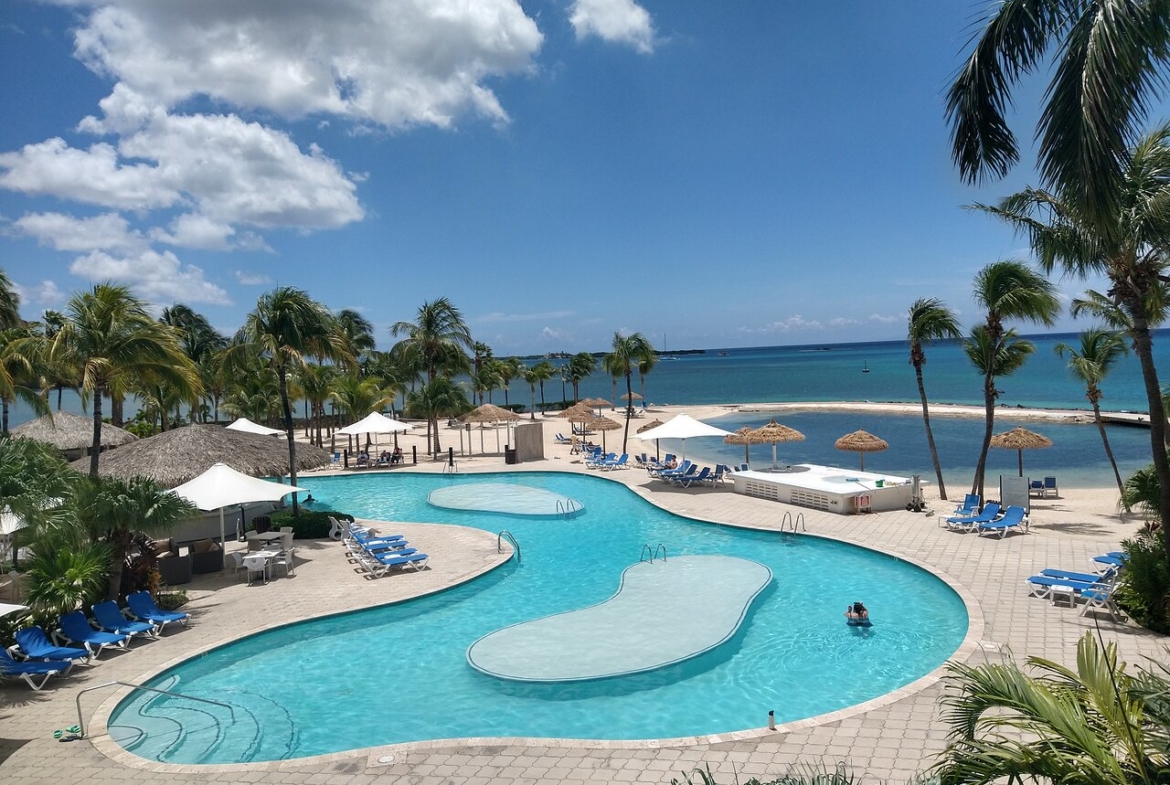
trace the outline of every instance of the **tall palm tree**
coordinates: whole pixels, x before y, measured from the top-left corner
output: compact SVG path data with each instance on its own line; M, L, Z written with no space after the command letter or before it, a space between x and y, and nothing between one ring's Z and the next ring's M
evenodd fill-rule
M218 409L219 386L216 382L214 356L228 346L228 338L213 328L208 319L184 304L177 304L163 310L159 320L176 331L180 346L198 369L200 380L205 393L211 393L215 398L214 403ZM190 418L191 422L196 422L195 404L193 404Z
M660 357L656 351L650 355L640 358L637 367L640 384L640 392L644 402L646 398L645 385L646 376L656 367ZM633 406L633 400L627 399L627 406Z
M394 392L384 387L379 377L361 377L354 373L335 375L329 387L329 397L352 422L356 422L376 411L381 411L383 407L393 402ZM372 441L367 434L367 445Z
M323 448L323 437L322 430L325 403L329 400L335 376L335 369L331 366L316 364L307 364L297 373L297 385L302 397L309 405L310 413L307 425L310 432L310 442Z
M276 373L288 446L290 484L296 485L296 445L289 389L291 371L304 367L310 357L326 360L352 367L356 362L350 350L350 343L333 316L323 305L315 301L304 291L290 287L280 287L261 296L255 309L249 313L232 346L228 351L229 358L237 359L243 356L259 356ZM300 514L295 493L293 499L293 515Z
M556 374L556 370L552 364L546 360L542 360L532 367L532 372L540 388L541 406L542 414L545 409L545 393L544 386L545 382L553 378Z
M510 357L496 361L495 366L505 397L505 408L509 405L509 392L511 381L521 375L524 366L521 360L515 357Z
M948 93L947 116L952 129L953 158L964 180L972 182L1005 175L1019 160L1019 147L1004 115L1020 75L1054 66L1037 129L1039 169L1046 187L1057 192L1087 218L1102 217L1108 225L1121 207L1124 173L1130 157L1129 148L1143 130L1149 107L1158 103L1170 50L1170 8L1164 0L1005 0L994 7Z
M944 785L971 785L995 782L1024 783L1092 783L1096 785L1154 784L1165 780L1167 711L1164 696L1170 687L1165 674L1152 671L1133 673L1119 660L1115 641L1101 647L1090 630L1078 641L1075 669L1036 656L1027 659L1034 676L1009 659L1006 663L949 664L942 718L949 727L949 743L931 773Z
M972 329L970 336L964 343L964 353L984 378L983 390L985 405L985 430L971 493L978 493L982 499L984 493L986 460L994 423L995 402L1000 393L995 384L996 377L1009 375L1019 368L1035 350L1034 344L1018 338L1014 330L1007 330L998 341L993 338L986 325L979 325Z
M575 404L580 400L579 387L580 382L594 373L597 368L597 361L593 354L586 352L580 352L572 357L569 362L570 380L572 384Z
M955 314L936 298L920 298L910 306L908 318L908 339L910 346L910 363L914 366L921 403L927 439L941 500L948 500L930 420L928 402L923 379L923 367L926 363L925 346L936 340L955 340L962 336Z
M1105 451L1114 473L1116 482L1124 503L1124 484L1119 472L1100 413L1100 401L1103 396L1099 386L1117 361L1128 352L1122 336L1117 332L1094 328L1080 333L1079 349L1060 341L1055 347L1056 353L1063 358L1068 355L1068 366L1072 375L1086 385L1086 398L1090 401ZM1129 507L1124 505L1128 513Z
M374 328L371 322L357 311L350 309L341 309L336 315L338 324L342 332L347 338L351 352L357 357L376 350L376 343L373 332Z
M57 395L56 410L61 412L63 403L63 390L67 388L76 390L76 380L65 370L49 365L46 359L43 369ZM60 312L52 310L46 310L42 316L41 323L42 335L50 345L66 321L66 316Z
M38 416L49 413L50 409L46 396L47 390L42 383L43 358L46 353L44 339L28 327L12 327L0 331L0 435L6 435L8 431L10 407L12 401L19 400L27 404Z
M408 396L408 405L410 409L425 417L430 425L429 433L433 434L433 439L428 440L433 455L440 455L441 447L437 423L439 418L459 415L468 410L470 405L462 387L445 377L438 377Z
M535 401L536 399L536 389L541 380L540 375L534 367L529 367L525 366L522 370L520 375L523 379L530 387L531 404L530 409L530 419L535 419L536 407Z
M612 341L612 351L603 358L603 366L614 378L625 377L627 400L628 404L632 404L632 372L650 358L654 357L655 351L645 336L640 333L624 336L619 332L615 332ZM626 452L632 411L632 407L627 405L625 415L625 423L622 452Z
M20 297L14 286L4 270L0 267L0 330L19 326L22 322L19 313Z
M1153 463L1162 483L1161 521L1170 528L1170 461L1166 453L1166 419L1153 352L1152 328L1165 318L1167 261L1170 240L1170 126L1164 126L1141 138L1131 151L1127 151L1112 209L1105 213L1096 205L1086 207L1060 190L1054 193L1030 188L1007 198L996 207L977 206L1006 221L1028 238L1041 267L1050 272L1058 267L1068 274L1083 276L1101 273L1111 284L1103 298L1090 299L1091 308L1104 311L1108 323L1126 329L1140 365L1151 421L1150 435ZM1166 538L1167 559L1170 563L1170 538Z
M391 334L407 336L398 344L407 351L418 356L429 381L433 381L441 370L464 371L469 366L464 351L473 349L474 342L459 310L444 296L433 301L424 303L419 309L414 322L400 321L390 327Z
M121 397L137 384L151 382L170 386L185 399L196 396L200 390L198 374L192 362L183 352L173 331L162 326L150 316L143 301L131 294L126 286L103 283L71 297L66 308L67 319L51 343L49 357L50 364L71 369L81 388L92 400L93 434L90 455L90 475L96 477L98 472L104 396Z

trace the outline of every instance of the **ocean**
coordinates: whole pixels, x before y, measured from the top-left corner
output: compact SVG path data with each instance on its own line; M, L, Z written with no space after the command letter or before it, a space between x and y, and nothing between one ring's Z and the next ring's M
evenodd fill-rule
M717 349L663 357L646 377L644 392L648 404L724 404L817 401L915 402L919 399L906 341ZM863 413L803 413L781 416L780 421L805 433L806 441L778 446L784 461L856 466L857 455L839 453L831 446L839 436L862 427L892 443L889 451L866 455L866 467L893 473L932 475L921 416ZM1076 333L1026 336L1037 348L1020 371L999 380L1001 409L997 411L997 434L1015 425L1009 409L1021 407L1089 409L1083 386L1069 375L1066 361L1054 353L1057 343L1077 344ZM1063 475L1071 485L1107 486L1113 483L1095 426L1037 423L1025 425L1052 438L1054 447L1024 453L1025 473ZM927 346L924 380L931 403L982 404L982 380L955 341ZM934 416L932 422L948 485L969 484L976 459L983 421ZM1144 412L1147 408L1138 361L1131 355L1122 359L1102 384L1104 410ZM1107 433L1124 473L1149 464L1149 430L1130 426L1110 426ZM688 447L709 462L742 463L743 451L705 438ZM580 384L580 396L613 399L613 385L600 371ZM1161 378L1170 384L1170 329L1155 334L1155 352ZM769 414L723 416L716 424L729 430L745 425L763 425ZM1016 471L1016 453L992 449L989 472ZM513 381L508 400L527 403L530 392L522 381ZM11 427L31 418L28 409L16 404L10 414ZM752 462L772 460L770 446L752 447ZM546 399L555 400L562 396L555 379L545 383ZM80 400L67 393L65 409L81 413ZM613 431L606 440L620 442L620 431ZM631 442L630 451L641 452L641 442ZM493 401L501 404L504 396L497 390ZM634 377L635 391L643 392L638 377ZM617 396L625 392L620 379Z

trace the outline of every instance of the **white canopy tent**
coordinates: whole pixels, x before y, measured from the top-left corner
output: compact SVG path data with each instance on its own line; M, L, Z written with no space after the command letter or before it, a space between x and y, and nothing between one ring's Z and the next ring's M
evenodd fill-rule
M643 440L680 439L683 445L682 451L684 460L686 439L709 436L729 436L731 432L709 425L684 414L679 414L659 427L635 434L635 438Z
M265 501L274 502L293 492L307 492L307 489L270 482L244 474L222 463L216 463L201 475L173 489L173 492L205 511L219 510L221 546L226 564L224 515L223 510L228 506Z
M395 419L390 418L378 412L373 412L361 420L338 430L338 433L349 435L372 434L401 433L412 430L412 426Z
M284 431L272 428L255 423L246 418L242 417L225 427L232 430L269 436L284 435Z

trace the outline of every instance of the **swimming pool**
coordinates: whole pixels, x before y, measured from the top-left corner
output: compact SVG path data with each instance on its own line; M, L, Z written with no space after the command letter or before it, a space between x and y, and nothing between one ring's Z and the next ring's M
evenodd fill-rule
M338 507L361 517L455 523L494 531L509 528L522 545L523 557L463 586L418 600L292 625L229 644L160 674L149 685L231 703L233 711L162 696L139 695L121 703L109 721L110 735L139 756L174 763L226 763L284 759L408 741L472 737L544 737L625 740L714 734L763 726L770 709L781 723L844 708L890 692L937 668L962 642L969 622L961 599L935 576L895 558L822 539L736 529L691 521L652 507L623 485L587 475L538 473L449 476L394 474L299 479L325 507ZM477 672L466 661L467 648L481 637L506 626L603 602L616 592L623 570L638 561L642 547L663 543L669 555L726 554L766 564L775 577L747 612L741 627L728 642L695 658L657 670L604 680L552 684L506 681ZM543 489L582 501L584 509L571 517L543 516L518 517L427 507L430 491L460 483L509 483ZM845 604L863 598L876 624L867 631L843 624Z

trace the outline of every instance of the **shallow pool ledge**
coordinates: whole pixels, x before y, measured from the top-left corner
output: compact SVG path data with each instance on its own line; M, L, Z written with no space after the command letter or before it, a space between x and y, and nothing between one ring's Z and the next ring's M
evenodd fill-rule
M624 571L617 594L603 603L506 627L479 638L466 652L469 665L487 675L510 680L553 682L608 678L656 669L698 656L728 641L744 621L750 605L772 579L771 569L754 561L722 555L692 555L635 564Z

